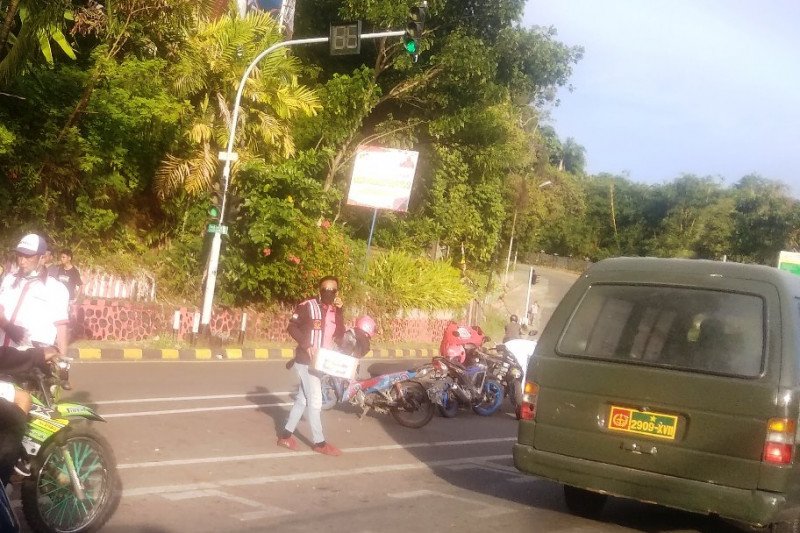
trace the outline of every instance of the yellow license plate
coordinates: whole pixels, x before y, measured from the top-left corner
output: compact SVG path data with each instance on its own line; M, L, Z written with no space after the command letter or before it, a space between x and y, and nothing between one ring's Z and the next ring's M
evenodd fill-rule
M678 417L671 415L616 406L611 405L608 426L609 430L643 435L670 440L675 439L678 422Z

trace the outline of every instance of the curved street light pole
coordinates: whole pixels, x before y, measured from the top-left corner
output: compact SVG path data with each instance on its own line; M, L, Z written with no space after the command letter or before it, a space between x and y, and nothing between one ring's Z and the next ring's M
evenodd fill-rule
M217 275L222 238L222 228L226 206L231 164L237 158L233 150L241 100L245 84L256 65L266 56L279 48L302 44L309 44L329 42L330 37L316 37L278 42L263 51L248 65L240 81L234 102L229 135L226 151L219 154L220 159L225 160L222 172L222 197L217 228L213 236L209 259L201 318L201 329L203 333L207 333L210 320ZM381 32L360 35L361 40L404 35L404 30Z

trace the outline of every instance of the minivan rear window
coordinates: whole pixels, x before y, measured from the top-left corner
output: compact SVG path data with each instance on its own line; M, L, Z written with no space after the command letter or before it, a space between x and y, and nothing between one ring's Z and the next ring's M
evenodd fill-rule
M557 348L559 354L669 367L702 372L718 373L746 377L756 377L762 373L764 348L764 301L757 295L669 286L596 284L589 287L565 329Z

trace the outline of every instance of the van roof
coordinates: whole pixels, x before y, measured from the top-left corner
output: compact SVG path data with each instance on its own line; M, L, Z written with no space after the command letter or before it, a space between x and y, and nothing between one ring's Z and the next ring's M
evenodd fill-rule
M762 281L783 287L794 293L800 293L800 276L770 266L696 259L659 258L649 257L620 257L600 261L589 268L586 273L591 277L600 274L624 271L636 272L635 281L642 281L646 278L656 281L667 281L672 277L685 275L698 276L711 276Z

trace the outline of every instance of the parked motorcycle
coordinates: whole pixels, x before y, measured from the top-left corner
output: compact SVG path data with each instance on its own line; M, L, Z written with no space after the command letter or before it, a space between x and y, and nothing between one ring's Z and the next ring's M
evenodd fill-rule
M432 381L428 390L429 394L437 405L441 414L448 418L456 417L460 406L469 406L477 414L484 416L489 416L495 413L501 407L504 397L504 387L494 376L489 373L489 367L482 353L476 350L466 355L465 366L455 360L444 357L435 357L433 363L435 367L446 367L445 376L441 379Z
M348 402L361 408L363 417L371 408L380 413L389 412L400 425L412 428L421 428L432 419L434 412L433 404L428 396L426 388L418 379L423 378L429 373L426 367L419 370L407 370L374 376L365 380L348 380L327 375L322 377L322 409L329 409L338 403ZM372 376L375 372L373 364L368 371Z
M44 533L86 533L100 530L118 506L121 494L121 485L113 452L107 440L86 425L84 421L105 421L93 409L76 403L57 402L64 379L68 374L70 363L65 359L55 359L50 362L48 372L35 368L19 384L32 394L33 405L29 413L28 427L22 443L30 463L31 475L21 480L21 497L24 516L33 531Z

